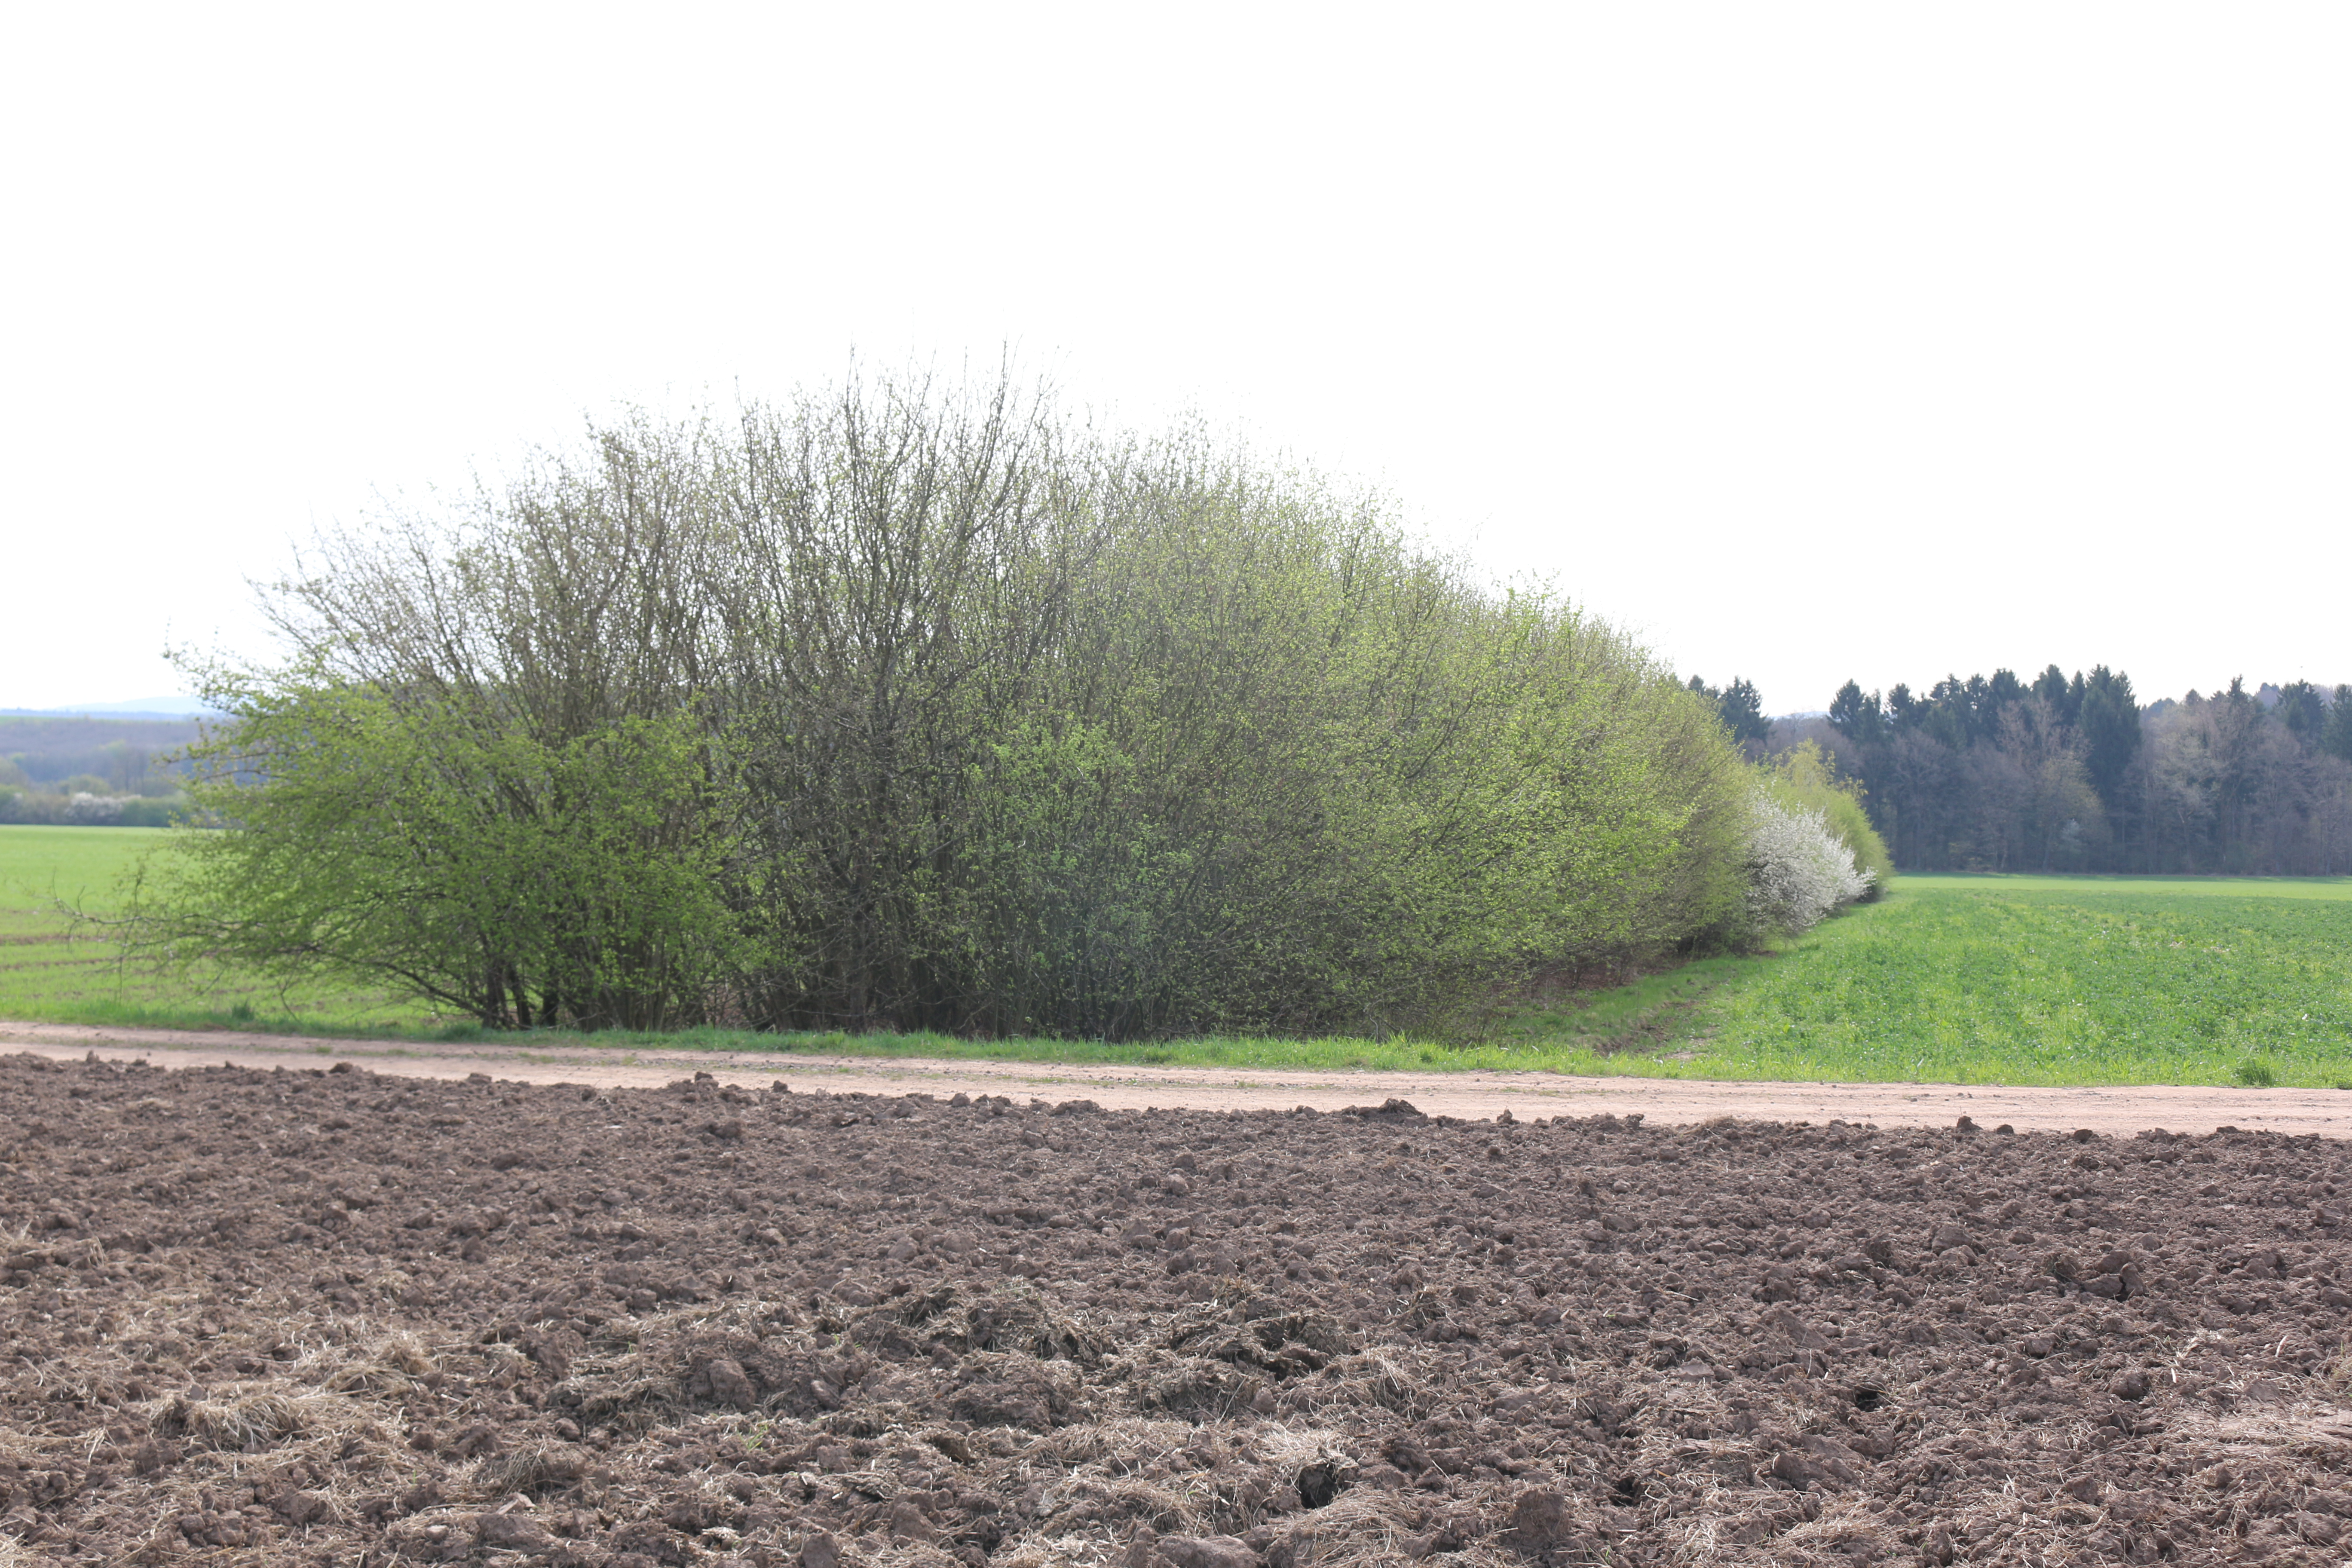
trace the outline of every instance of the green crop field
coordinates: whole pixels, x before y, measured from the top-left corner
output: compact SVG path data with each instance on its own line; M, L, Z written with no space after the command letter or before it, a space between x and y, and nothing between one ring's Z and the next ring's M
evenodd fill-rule
M120 909L123 879L141 858L169 837L166 829L19 826L0 826L0 1017L122 1025L250 1026L257 1019L284 1028L404 1030L427 1024L426 1010L375 992L306 984L284 986L264 978L202 967L162 976L125 966L101 923ZM76 922L75 910L97 922Z
M1478 1068L1684 1077L2048 1084L2352 1082L2352 879L2194 880L2116 878L1904 876L1882 902L1851 910L1770 955L1706 960L1616 988L1514 1009L1490 1040L1467 1047L1414 1040L1224 1038L1123 1045L1048 1040L970 1041L927 1036L761 1036L700 1030L673 1036L605 1035L604 1043L638 1050L666 1046L1244 1067L1399 1069ZM123 966L101 928L76 928L60 905L104 918L118 907L122 875L166 837L164 830L0 826L0 1017L185 1026L212 1025L457 1037L473 1031L381 993L276 984L209 969L163 976Z
M1698 967L1650 981L1648 1007L1618 1027L1583 1026L1584 1008L1520 1017L1515 1029L1527 1041L1582 1036L1612 1055L1594 1069L1713 1077L2038 1084L2229 1082L2330 1085L2352 1080L2352 879L1905 876L1883 902L1852 910L1770 957Z

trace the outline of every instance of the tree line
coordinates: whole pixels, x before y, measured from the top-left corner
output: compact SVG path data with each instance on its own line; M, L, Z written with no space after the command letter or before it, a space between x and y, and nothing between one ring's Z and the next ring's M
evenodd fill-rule
M176 748L196 738L197 726L188 723L0 715L0 825L165 826L182 803L182 783L171 760Z
M2217 692L2140 703L2127 675L2103 666L2068 677L2054 664L2028 680L2009 670L1937 681L1923 695L1900 683L1881 693L1847 680L1822 721L1781 724L1780 743L1807 736L1829 746L1843 772L1863 784L1869 815L1902 869L2063 870L2189 874L2333 875L2352 872L2352 687L2320 688L2305 681L2249 691L2240 679Z
M967 388L856 378L829 390L677 422L640 415L601 426L496 490L326 533L264 597L285 657L190 666L221 721L191 752L194 798L214 824L150 866L127 937L149 955L389 982L493 1025L919 1029L1130 1038L1182 1031L1446 1029L1542 973L1735 945L1868 891L1836 824L1846 795L1799 769L1764 793L1709 701L1610 626L1545 590L1494 585L1409 534L1387 500L1185 426L1150 435L1104 429L1004 379ZM1766 837L1790 869L1759 879Z

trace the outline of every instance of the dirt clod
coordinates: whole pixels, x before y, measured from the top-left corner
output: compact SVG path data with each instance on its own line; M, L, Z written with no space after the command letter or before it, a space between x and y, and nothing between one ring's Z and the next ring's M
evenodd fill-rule
M394 1080L365 1071L191 1069L0 1058L0 1559L541 1563L554 1568L977 1568L1113 1561L1135 1568L1290 1568L1449 1558L1481 1568L1509 1563L2326 1561L2352 1510L2341 1350L2351 1283L2344 1145L2266 1132L2109 1139L1720 1121L1672 1130L1622 1118L1471 1123L1393 1102L1345 1114L1106 1110L1087 1102L743 1092L707 1074L653 1089Z

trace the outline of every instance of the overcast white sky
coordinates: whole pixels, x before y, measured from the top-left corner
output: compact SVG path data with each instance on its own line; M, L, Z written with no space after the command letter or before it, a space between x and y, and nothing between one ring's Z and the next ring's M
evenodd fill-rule
M1542 572L1687 672L1755 679L1773 711L1821 708L1849 673L1871 687L1999 666L2116 664L2149 696L2248 679L2352 680L2352 10L2332 5L1873 4L1246 6L16 6L0 32L5 497L0 510L0 706L50 706L170 691L165 640L254 644L246 588L313 524L499 463L626 400L677 405L833 379L848 360L994 360L1004 342L1076 396L1146 422L1184 405L1391 489L1498 571Z

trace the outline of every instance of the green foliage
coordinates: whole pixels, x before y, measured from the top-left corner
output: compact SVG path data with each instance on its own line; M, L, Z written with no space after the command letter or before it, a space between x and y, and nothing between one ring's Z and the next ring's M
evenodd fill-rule
M233 721L199 748L199 803L223 821L139 907L146 952L228 953L275 972L392 978L490 1024L693 1022L1131 1038L1198 1031L1457 1028L1499 989L1548 968L1706 944L1738 918L1747 784L1715 715L1618 635L1543 591L1498 592L1412 541L1380 501L1180 431L1152 442L1093 434L998 387L961 399L890 384L676 428L629 420L467 511L331 538L270 604L299 661L289 670L213 672L205 692Z
M204 773L190 793L225 828L193 831L142 879L128 929L138 951L166 961L226 960L260 973L395 986L499 1025L564 1016L584 1024L656 1028L696 1010L732 953L733 924L719 892L729 811L691 715L616 720L579 736L544 737L457 691L404 702L365 686L289 680L237 693L234 722L190 751Z
M1766 790L1772 798L1791 810L1822 812L1830 828L1853 855L1857 868L1872 876L1872 899L1884 895L1895 872L1887 847L1868 817L1859 782L1839 778L1834 756L1825 753L1818 743L1809 740L1769 759L1761 767Z

